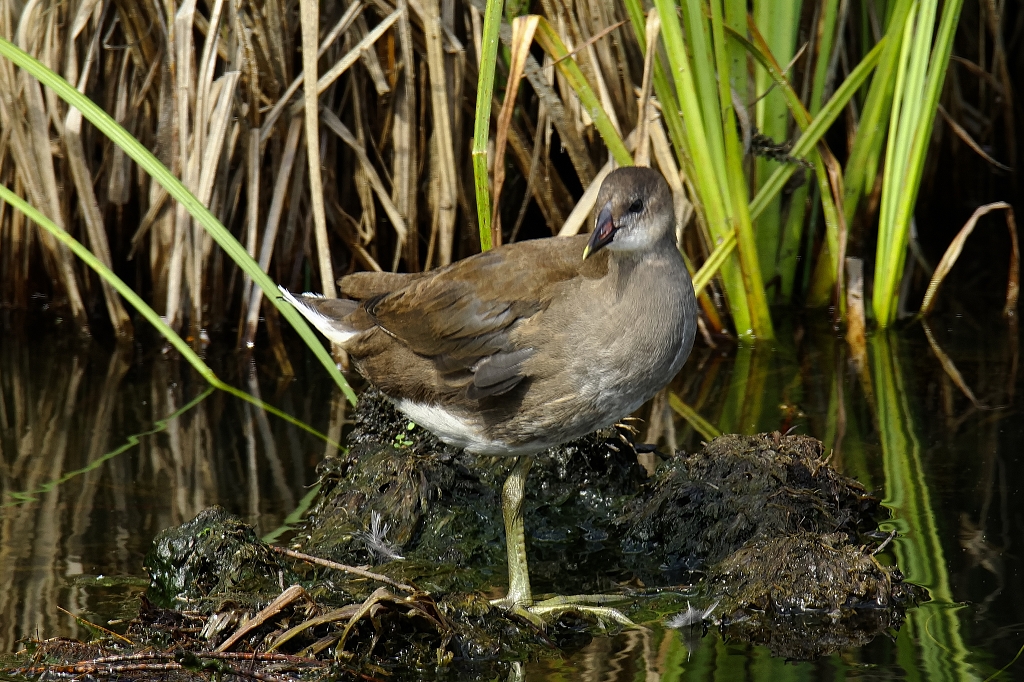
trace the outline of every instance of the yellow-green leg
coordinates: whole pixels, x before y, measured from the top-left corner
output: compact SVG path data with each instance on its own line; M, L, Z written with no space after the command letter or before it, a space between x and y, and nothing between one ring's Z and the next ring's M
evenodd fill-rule
M525 533L522 508L525 492L525 484L533 462L533 457L519 457L503 486L502 501L506 539L509 585L506 597L491 601L492 605L508 610L525 618L539 627L544 627L543 617L554 618L568 611L590 614L602 622L606 620L614 621L626 626L638 627L617 609L602 606L588 605L620 600L621 598L608 595L594 595L556 596L535 604L532 596L525 545Z
M516 611L532 606L533 601L528 570L525 543L525 534L522 508L526 481L533 462L533 457L519 457L513 467L503 487L502 502L506 539L509 585L506 597L491 602L496 606Z

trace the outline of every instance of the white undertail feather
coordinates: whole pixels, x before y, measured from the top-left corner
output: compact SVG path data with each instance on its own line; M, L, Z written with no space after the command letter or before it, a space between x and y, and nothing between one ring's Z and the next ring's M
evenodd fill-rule
M417 424L433 433L446 443L455 447L462 448L474 454L496 456L508 456L531 455L549 447L555 443L532 443L516 447L500 441L487 438L480 425L436 404L418 403L408 399L402 398L394 401L397 408Z
M318 330L333 343L342 345L358 333L358 332L345 328L340 321L335 321L329 318L293 294L282 286L278 286L279 290L288 302L294 307ZM316 298L327 298L320 294L312 293L305 293L301 296Z

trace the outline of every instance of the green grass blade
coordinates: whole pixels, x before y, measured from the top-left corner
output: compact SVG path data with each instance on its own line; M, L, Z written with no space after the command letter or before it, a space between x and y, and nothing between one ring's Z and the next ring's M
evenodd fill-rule
M535 38L542 48L556 61L556 65L579 98L582 105L594 123L609 152L620 166L633 166L633 159L593 90L575 61L554 29L545 17L540 17Z
M778 62L786 64L793 58L796 46L796 31L799 27L802 1L755 0L753 4L753 17L768 49ZM773 140L782 141L790 139L790 128L785 95L777 88L772 88L774 76L763 69L755 69L756 92L759 98L750 113L760 132ZM762 212L757 221L755 233L759 260L765 283L782 277L782 263L778 260L783 239L783 204L781 196L776 196ZM754 160L756 182L759 187L780 166L780 162L774 159L758 156Z
M844 210L847 223L852 223L860 200L874 185L888 126L888 116L893 100L896 76L901 52L903 30L913 0L899 0L893 10L884 40L886 44L880 57L877 69L868 93L844 172Z
M708 149L713 171L723 195L728 191L729 183L726 167L725 146L721 121L724 109L731 106L731 97L720 101L720 88L716 68L717 64L712 49L710 33L703 0L682 0L681 7L683 22L688 42L690 59L686 59L687 51L681 52L679 62L686 61L692 70L696 101L702 112L702 126ZM667 17L674 17L678 14L674 7L670 9L661 6L668 3L656 3L664 25ZM690 117L684 115L684 120L689 121ZM714 4L722 0L712 0Z
M838 2L827 2L822 9L823 15L820 20L819 42L815 50L816 58L813 76L811 97L809 110L812 115L816 115L824 101L824 92L825 84L836 38L836 25L839 6Z
M776 79L777 86L783 90L795 119L803 131L789 153L796 158L806 158L842 112L851 98L866 81L877 64L886 44L886 38L879 42L859 63L813 119L776 64L772 64L766 55L746 38L733 34L733 38L740 41L768 69ZM772 198L780 192L796 169L795 165L789 164L776 170L767 182L763 184L750 204L750 212L753 219L759 216Z
M804 233L808 197L812 195L809 185L804 183L794 191L789 203L789 212L783 229L782 240L779 250L779 266L781 297L783 301L793 301L797 272L800 267L799 256ZM808 108L810 114L815 117L820 111L824 103L824 89L835 42L839 3L835 2L826 2L821 9L822 14L816 27L817 42L812 52L815 56L811 95Z
M705 419L694 409L682 401L676 393L670 391L668 394L670 407L694 428L705 440L709 441L722 435L722 433L713 425Z
M751 98L750 81L748 77L748 59L745 51L741 46L729 41L726 45L729 63L730 84L742 101L747 101ZM747 24L747 0L722 0L724 12L724 21L726 28L744 32Z
M786 92L788 100L794 108L794 116L798 122L804 122L804 132L790 153L798 158L811 154L814 147L842 111L851 97L867 79L885 47L882 41L863 59L829 101L813 119L806 123L809 116L778 67L763 52L744 37L727 28L733 38L739 42L755 57L765 60L763 64L778 76L777 82ZM715 249L694 277L694 288L700 292L724 263L737 244L735 232L730 232L721 239ZM750 213L752 220L758 216L770 197L769 192L779 192L795 169L790 166L778 170L773 176L770 184L766 184L750 204Z
M890 127L890 139L896 136L894 160L886 159L887 176L884 181L879 229L879 240L871 305L878 324L884 328L895 323L899 284L902 279L913 208L917 201L940 94L949 64L949 56L964 0L948 0L943 4L941 17L926 75L922 77L922 53L927 53L931 42L934 19L934 0L925 4L915 26L904 91L900 91L900 84L897 78L897 95L903 98L897 129ZM894 121L897 114L894 102ZM894 177L888 177L891 168Z
M741 35L733 34L733 38L744 44L769 73L783 94L797 123L804 131L790 152L796 158L806 157L814 166L826 229L826 238L816 263L808 304L812 306L824 305L830 299L839 273L837 261L839 250L840 212L834 200L828 171L815 148L821 138L842 111L850 99L864 83L881 56L885 39L874 47L862 60L813 119L802 103L755 26L750 26L755 42L751 42ZM751 216L758 216L769 205L771 198L779 192L796 169L793 164L778 168L764 185L751 203ZM840 306L844 302L840 295Z
M744 152L737 133L737 123L730 90L729 56L725 34L721 6L717 0L711 0L712 13L711 28L719 88L718 97L721 104L721 121L725 153L726 171L729 184L729 196L732 206L733 223L741 265L741 272L751 317L750 331L755 337L767 340L775 337L764 287L757 247L749 213L746 177L743 168Z
M733 231L717 246L700 268L693 278L693 286L695 291L698 295L707 285L732 252L737 243L735 230Z
M71 251L108 283L149 322L161 333L164 337L211 386L234 395L267 411L337 447L342 447L323 434L288 414L220 380L187 343L134 291L87 248L22 198L0 183L0 199L8 203L69 247Z
M696 168L690 150L678 100L663 66L661 54L655 54L653 84L657 99L662 104L661 111L662 118L666 125L679 165L688 179L697 178ZM646 35L645 31L646 19L640 0L624 0L641 52L646 53ZM706 212L699 192L691 195L698 220L705 221Z
M482 32L480 68L476 101L472 155L480 242L482 252L492 248L491 219L491 199L487 157L494 76L496 67L498 40L503 8L503 0L487 0L484 22Z
M206 381L220 388L222 383L216 375L184 340L135 292L94 255L91 251L54 223L42 213L7 187L0 183L0 198L8 203L69 247L73 253L107 282L154 327L185 359Z
M670 65L677 99L668 102L678 104L682 119L685 123L682 144L692 162L692 174L689 178L696 188L712 238L718 245L734 234L730 212L726 199L728 188L723 167L722 182L715 170L709 138L694 79L694 74L683 38L683 27L678 19L676 7L671 0L654 0L662 20L662 36ZM738 257L732 254L721 266L721 273L730 310L737 333L745 335L752 326L751 318ZM720 116L715 108L715 115L709 125L721 132ZM711 96L718 100L717 87L711 90ZM663 102L663 110L672 108ZM660 86L656 78L655 87Z
M356 404L356 396L319 340L299 313L281 298L275 283L248 254L246 250L212 214L159 160L103 110L57 74L7 40L0 38L0 54L27 72L44 85L52 89L62 100L80 110L86 118L151 176L199 222L228 255L260 286L266 296L299 333L321 362L352 404Z

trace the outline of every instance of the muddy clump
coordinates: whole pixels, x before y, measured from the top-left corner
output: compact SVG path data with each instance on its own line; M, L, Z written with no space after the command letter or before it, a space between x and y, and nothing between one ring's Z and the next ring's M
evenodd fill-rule
M704 614L682 613L674 621L689 628L699 621L718 624L727 639L765 645L776 655L806 661L846 647L864 644L882 631L902 624L904 608L921 597L921 592L904 582L898 569L881 565L873 554L879 543L877 537L878 501L857 482L838 473L825 461L821 443L813 438L772 433L749 436L729 435L716 438L697 454L670 459L628 505L618 522L626 529L622 541L628 562L647 584L671 584L685 580L698 581L699 591L714 607Z
M505 583L505 544L500 490L513 462L511 458L479 457L448 447L425 430L415 427L376 392L363 395L356 413L348 457L329 460L321 468L323 488L304 525L295 535L291 544L311 553L346 563L370 563L432 591L481 590ZM640 491L646 478L624 433L610 428L537 455L528 480L524 514L530 546L529 558L535 591L590 592L612 589L614 581L627 575L621 570L615 523L624 503ZM607 568L596 573L576 570L583 561Z
M180 526L165 530L158 535L143 563L150 576L149 599L160 607L206 611L219 608L226 600L245 604L263 599L265 595L279 592L287 569L267 546L259 540L254 529L219 506L204 510L192 520Z
M719 619L723 634L729 639L765 645L776 655L792 659L810 660L844 648L863 645L888 628L897 628L902 624L904 607L923 597L919 588L904 582L900 570L882 565L866 546L851 544L846 533L820 534L804 532L781 537L755 539L717 564L707 576L707 589L720 598Z
M821 442L807 436L786 436L776 433L749 436L727 435L715 439L697 454L674 457L664 464L644 491L627 506L619 523L625 528L623 542L636 556L655 556L672 579L691 571L702 570L726 558L754 538L783 537L800 533L843 533L853 542L861 532L875 529L879 500L869 495L859 483L836 472L824 461Z

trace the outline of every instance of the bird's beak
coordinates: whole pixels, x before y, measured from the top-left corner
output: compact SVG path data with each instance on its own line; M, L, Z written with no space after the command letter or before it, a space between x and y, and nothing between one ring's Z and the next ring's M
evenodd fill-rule
M611 201L608 201L601 210L598 216L594 230L588 244L585 249L583 255L584 260L598 251L612 241L618 228L614 223L612 216Z

